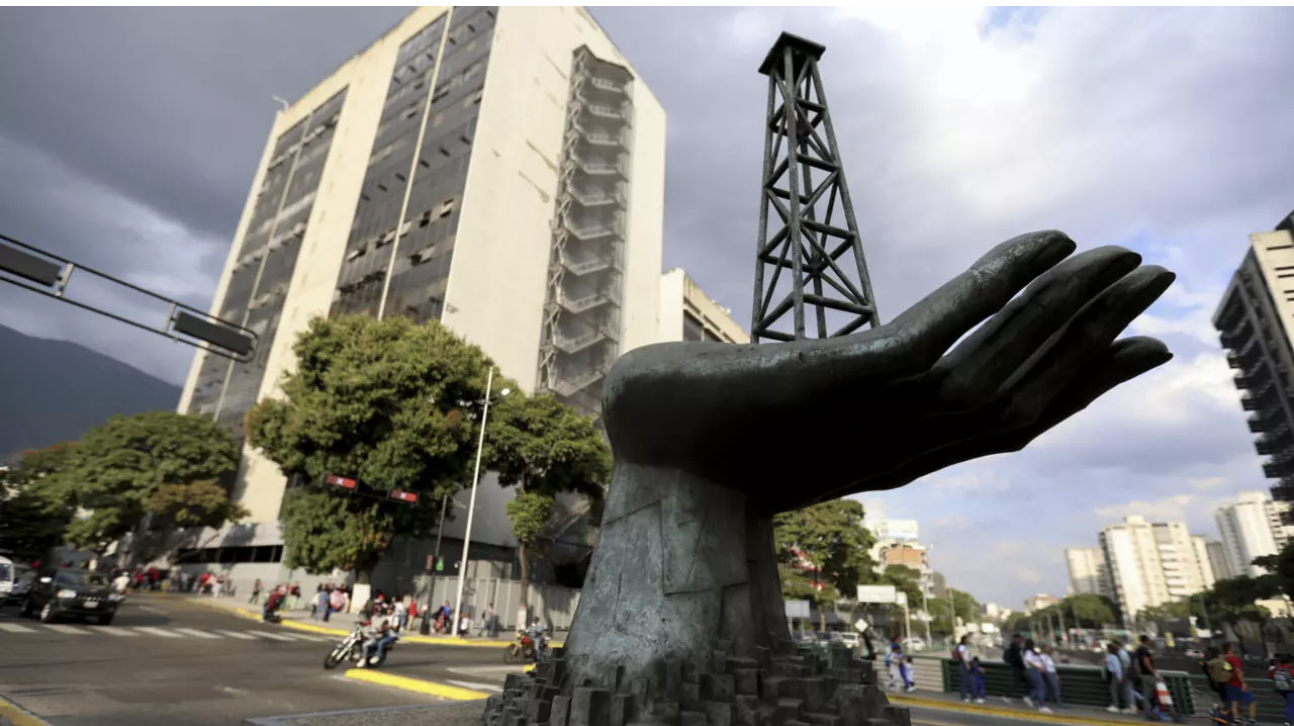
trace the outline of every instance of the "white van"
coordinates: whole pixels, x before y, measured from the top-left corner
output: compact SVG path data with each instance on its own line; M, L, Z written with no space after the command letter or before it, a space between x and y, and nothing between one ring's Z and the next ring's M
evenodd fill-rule
M20 605L26 598L36 578L36 572L30 567L20 563L16 563L6 557L0 557L0 607L7 605Z

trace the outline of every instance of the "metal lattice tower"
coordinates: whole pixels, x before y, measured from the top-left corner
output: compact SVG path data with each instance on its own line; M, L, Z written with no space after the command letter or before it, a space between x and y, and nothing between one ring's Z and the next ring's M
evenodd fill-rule
M844 336L866 325L879 325L872 288L835 135L817 63L826 47L788 33L782 33L760 67L760 73L769 77L769 86L751 341L763 339L778 341ZM793 314L793 334L773 329L789 313ZM806 309L812 309L815 335L806 327ZM840 324L834 332L828 332L828 310L832 311L833 326ZM776 215L770 234L770 208ZM832 220L843 214L843 225ZM789 271L789 280L782 280L783 271Z

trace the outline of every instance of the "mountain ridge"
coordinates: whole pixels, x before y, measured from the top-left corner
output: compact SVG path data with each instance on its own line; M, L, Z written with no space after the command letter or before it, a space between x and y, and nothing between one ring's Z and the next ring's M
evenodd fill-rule
M181 388L108 356L73 342L31 336L0 325L0 461L9 461L23 451L79 439L94 426L104 422L112 415L127 415L153 410L175 410L180 399Z

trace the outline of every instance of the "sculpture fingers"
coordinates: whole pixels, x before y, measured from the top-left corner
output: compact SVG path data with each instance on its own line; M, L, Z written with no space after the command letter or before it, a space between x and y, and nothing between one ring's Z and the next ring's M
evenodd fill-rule
M1105 290L1087 304L1022 368L1004 384L1001 393L1009 403L1006 416L1021 424L1031 423L1047 409L1053 399L1092 361L1103 354L1119 334L1163 294L1176 278L1175 274L1159 266L1144 266L1134 271Z
M1042 434L1086 408L1093 402L1118 386L1169 362L1174 356L1160 340L1146 337L1132 337L1116 341L1102 354L1032 422L1022 427L1003 429L984 435L972 436L911 458L887 471L872 473L854 484L849 492L834 492L833 497L863 491L875 491L897 488L942 469L967 461L987 456L1020 451Z
M915 370L928 370L959 339L970 329L998 311L1033 280L1069 256L1076 246L1068 236L1056 231L1046 231L1019 236L999 245L977 261L967 270L904 312L886 327L895 329L902 340L905 358L912 361Z
M1110 246L1090 250L1063 261L1033 281L1023 292L938 362L936 368L944 372L943 399L955 406L960 402L971 404L994 397L1005 382L1087 303L1117 281L1137 269L1141 262L1141 256L1124 248Z

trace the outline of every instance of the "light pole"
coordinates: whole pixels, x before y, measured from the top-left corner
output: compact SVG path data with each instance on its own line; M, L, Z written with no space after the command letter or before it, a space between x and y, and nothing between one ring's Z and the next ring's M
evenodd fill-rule
M487 424L494 369L490 368L487 379L487 389L485 397L473 478L462 554L460 560L458 587L454 613L457 620L462 618L462 604L475 505L479 481L484 440ZM500 395L505 396L510 393L510 389L504 388ZM453 630L456 634L458 629L455 622Z

